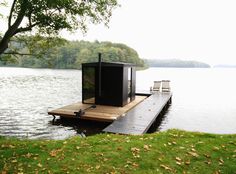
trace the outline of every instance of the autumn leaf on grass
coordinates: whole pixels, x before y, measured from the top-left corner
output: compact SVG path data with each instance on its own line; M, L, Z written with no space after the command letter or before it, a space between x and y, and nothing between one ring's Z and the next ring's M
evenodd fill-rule
M176 162L177 165L182 165L182 161L181 158L177 157L175 158Z
M218 151L220 148L215 146L213 148L214 151Z
M134 157L137 158L135 157L139 158L140 156L139 155L140 149L139 149L135 147L131 148L131 151Z
M144 147L143 148L147 151L149 151L151 146L152 145L144 145Z
M204 155L206 158L210 158L210 155L209 154L205 154Z
M175 157L176 161L182 162L180 161L182 161L181 158L177 157Z
M42 168L42 164L40 163L37 164L38 167Z
M161 164L160 167L164 168L165 170L172 171L173 169L172 170L169 166Z
M189 154L194 157L198 157L199 155L195 152L186 152Z
M51 157L55 157L59 154L58 153L62 151L62 149L56 149L54 150L53 150L49 153Z
M211 164L211 161L209 160L204 162L209 165Z
M132 147L131 149L132 153L135 153L136 154L140 152L140 149L136 147Z
M133 164L132 162L132 166L135 167L139 167L139 165L138 164L134 162Z
M224 161L221 157L219 160L219 165L223 165L224 163Z
M186 166L187 165L190 165L191 161L190 163L190 160L189 160L185 161Z

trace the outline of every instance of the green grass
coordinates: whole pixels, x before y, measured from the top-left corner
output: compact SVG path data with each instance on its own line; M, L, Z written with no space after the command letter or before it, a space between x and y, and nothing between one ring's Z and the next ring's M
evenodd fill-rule
M220 135L201 133L188 132L177 130L169 130L169 131L139 136L131 136L104 134L84 138L76 137L61 141L33 140L22 140L0 137L0 173L4 174L7 173L68 173L122 173L126 174L131 173L186 173L217 174L219 173L232 174L236 173L236 135Z

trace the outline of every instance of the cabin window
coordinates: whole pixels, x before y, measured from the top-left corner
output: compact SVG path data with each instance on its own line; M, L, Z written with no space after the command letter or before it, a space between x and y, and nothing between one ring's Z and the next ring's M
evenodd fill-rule
M132 84L132 73L131 68L128 68L128 104L130 101L131 96Z
M82 80L83 86L83 103L92 104L96 103L95 102L95 67L84 67L83 70L83 76Z

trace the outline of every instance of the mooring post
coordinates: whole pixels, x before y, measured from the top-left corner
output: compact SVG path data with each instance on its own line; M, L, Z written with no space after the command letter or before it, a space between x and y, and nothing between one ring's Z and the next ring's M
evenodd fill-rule
M52 115L53 117L52 123L54 124L55 122L56 116L54 115Z

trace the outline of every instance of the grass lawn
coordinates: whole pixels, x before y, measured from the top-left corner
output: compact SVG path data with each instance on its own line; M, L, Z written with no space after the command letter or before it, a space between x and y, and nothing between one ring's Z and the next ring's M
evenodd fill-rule
M23 173L108 173L112 174L119 173L143 173L185 173L218 174L222 173L229 174L236 174L236 135L220 135L188 132L177 130L169 130L169 131L139 136L131 136L107 134L102 134L85 138L75 137L61 141L47 140L22 140L4 137L0 137L0 170L1 174L14 173L22 174Z

